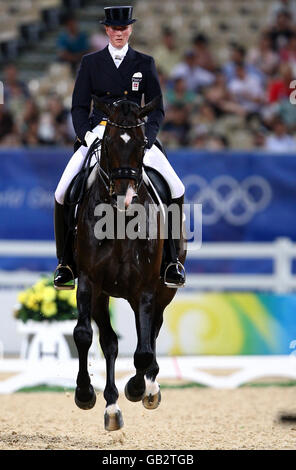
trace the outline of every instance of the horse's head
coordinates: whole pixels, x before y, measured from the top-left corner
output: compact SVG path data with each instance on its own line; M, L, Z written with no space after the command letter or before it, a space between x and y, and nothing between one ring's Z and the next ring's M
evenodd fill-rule
M124 99L119 100L110 105L102 102L95 96L93 96L94 106L101 110L108 119L106 129L103 140L100 165L106 174L108 178L110 193L114 203L116 204L118 196L124 197L124 204L126 209L132 201L137 195L138 188L142 181L142 168L145 149L147 142L144 131L144 123L143 118L158 106L160 97L157 97L142 108L135 103Z

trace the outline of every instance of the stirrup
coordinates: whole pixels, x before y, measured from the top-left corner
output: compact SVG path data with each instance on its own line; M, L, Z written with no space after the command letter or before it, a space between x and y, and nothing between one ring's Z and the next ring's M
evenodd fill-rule
M54 277L54 288L57 290L74 290L75 288L75 277L72 269L69 265L65 264L66 265L60 264L59 263L56 269L55 268ZM67 270L70 272L72 279L71 279L64 284L59 284L61 285L56 284L56 275L57 271L61 268L69 269Z
M175 262L173 262L169 263L165 270L164 275L164 284L168 287L172 288L176 288L185 287L186 281L186 272L184 267L182 263L178 260ZM184 273L184 283L180 284L171 283L166 281L166 276L168 269L172 266L182 267L181 268Z

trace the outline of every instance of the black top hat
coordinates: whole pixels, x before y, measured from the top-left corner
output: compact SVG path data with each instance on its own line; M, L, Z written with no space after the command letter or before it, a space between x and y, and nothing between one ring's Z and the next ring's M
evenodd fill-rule
M105 14L105 19L100 21L100 23L109 26L126 26L135 22L137 20L132 18L133 7L131 6L116 6L114 7L106 7L104 8Z

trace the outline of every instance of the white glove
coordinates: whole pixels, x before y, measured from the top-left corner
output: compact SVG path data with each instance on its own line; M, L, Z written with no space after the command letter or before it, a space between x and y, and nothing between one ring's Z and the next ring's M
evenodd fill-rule
M86 131L88 132L86 133L84 139L86 143L88 148L92 145L95 140L98 139L98 136L94 133L90 131Z

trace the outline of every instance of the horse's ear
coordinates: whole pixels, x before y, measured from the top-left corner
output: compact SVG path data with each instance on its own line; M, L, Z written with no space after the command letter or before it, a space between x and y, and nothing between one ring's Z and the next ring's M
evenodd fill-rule
M94 105L95 108L98 109L103 112L106 117L109 117L110 115L110 105L101 101L100 100L96 95L92 95L92 97Z
M156 108L160 106L161 106L162 101L162 97L163 96L159 95L156 97L148 103L143 107L141 109L139 112L138 116L140 119L145 117L146 116Z

